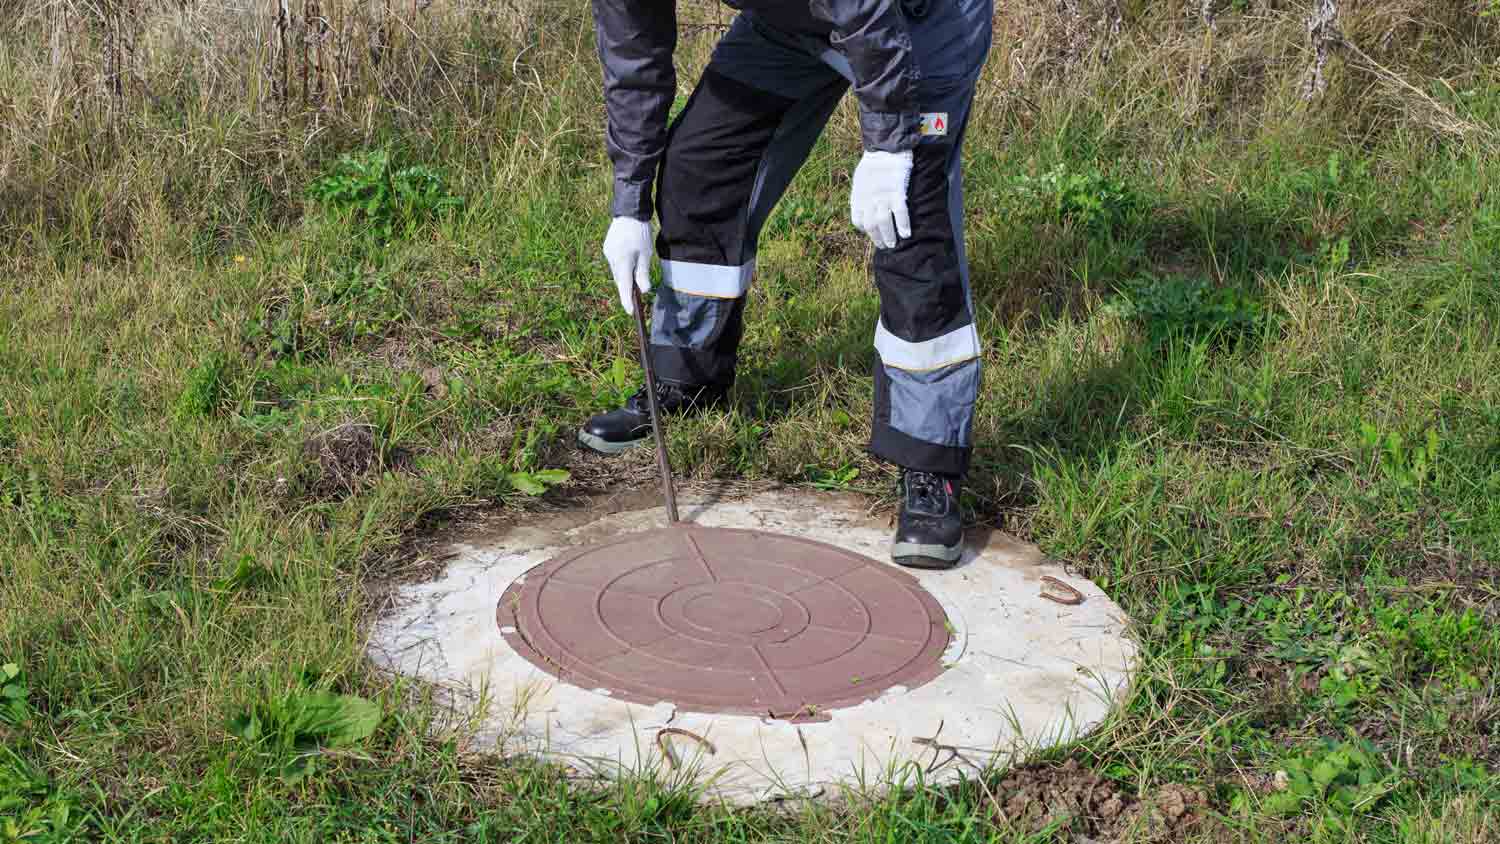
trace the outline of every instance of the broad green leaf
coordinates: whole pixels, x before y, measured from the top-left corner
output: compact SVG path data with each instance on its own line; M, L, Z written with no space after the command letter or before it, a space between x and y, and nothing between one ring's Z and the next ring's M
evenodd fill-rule
M1312 780L1320 786L1325 788L1337 779L1342 769L1330 759L1324 759L1316 764L1310 772Z
M1286 816L1294 814L1300 810L1303 797L1300 793L1290 790L1272 794L1266 797L1263 806L1268 813L1279 816Z
M571 477L571 473L566 470L556 469L549 469L532 473L532 477L544 484L551 486L563 484L569 481Z
M546 486L530 474L519 472L509 474L508 479L513 487L522 493L533 496L538 496L546 493Z
M383 716L379 704L357 696L337 695L326 691L296 696L291 707L296 713L294 733L313 738L323 744L333 746L354 744L364 740L374 733Z
M228 732L237 738L248 743L253 743L261 737L261 725L258 717L253 713L243 714L231 720L228 726Z

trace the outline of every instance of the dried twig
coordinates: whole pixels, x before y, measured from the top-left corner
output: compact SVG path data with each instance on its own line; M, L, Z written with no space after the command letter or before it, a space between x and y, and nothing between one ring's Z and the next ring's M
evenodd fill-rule
M681 762L669 740L669 736L681 736L697 742L710 755L716 754L717 750L713 743L704 737L684 729L668 727L657 730L656 742L670 768L675 771L681 768Z
M1052 576L1041 576L1043 588L1040 594L1043 598L1057 603L1071 606L1082 604L1086 598L1082 592L1076 588Z

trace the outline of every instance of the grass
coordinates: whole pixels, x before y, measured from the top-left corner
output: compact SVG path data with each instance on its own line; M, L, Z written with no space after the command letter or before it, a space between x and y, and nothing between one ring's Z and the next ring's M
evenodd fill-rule
M969 244L987 365L967 515L1025 537L1094 579L1131 613L1146 665L1130 703L1101 731L1024 767L947 790L924 787L787 810L731 811L635 780L595 787L527 759L460 754L462 733L423 689L371 674L361 638L382 583L425 566L413 543L470 509L520 510L649 477L645 459L605 464L570 448L572 424L634 389L633 326L617 309L597 248L606 222L608 178L584 6L575 3L400 17L350 23L328 45L390 60L287 92L265 83L271 28L247 12L204 30L213 61L190 62L203 10L111 5L136 38L131 83L116 91L85 73L107 31L68 3L0 23L0 213L0 693L0 840L985 841L1143 840L1494 841L1500 760L1500 363L1499 24L1476 4L1365 4L1342 13L1345 35L1362 50L1333 61L1321 100L1300 99L1307 56L1299 15L1238 1L1219 5L1216 28L1130 3L1118 38L1057 18L1056 3L1007 9L968 152ZM858 131L847 104L769 225L747 323L742 375L730 408L672 427L673 460L686 475L860 489L890 505L891 471L864 456L874 299L863 245L842 218ZM685 85L705 59L721 13L691 5L679 60ZM1110 822L1066 785L1083 781L1144 806L1133 825ZM1202 823L1183 824L1165 806L1187 793Z

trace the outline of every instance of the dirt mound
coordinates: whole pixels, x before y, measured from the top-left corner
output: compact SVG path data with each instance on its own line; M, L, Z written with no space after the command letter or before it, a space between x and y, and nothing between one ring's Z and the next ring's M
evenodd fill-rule
M1200 791L1178 784L1167 784L1142 797L1130 796L1115 783L1080 765L1076 760L1070 760L1060 766L1028 766L1013 771L1000 782L995 792L998 820L1001 825L1035 834L1047 829L1067 829L1091 842L1174 842L1207 833L1208 801Z

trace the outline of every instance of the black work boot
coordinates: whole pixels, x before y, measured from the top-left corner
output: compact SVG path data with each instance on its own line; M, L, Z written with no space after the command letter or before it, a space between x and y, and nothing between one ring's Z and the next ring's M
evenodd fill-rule
M653 437L647 391L644 386L621 408L591 417L578 433L579 442L592 450L609 455L618 454ZM727 392L723 386L711 386L703 387L657 382L657 396L660 410L664 415L697 412L718 404Z
M937 569L952 568L958 561L962 553L963 533L959 510L960 482L955 478L906 468L898 486L901 502L898 526L892 550L893 562L906 567Z

